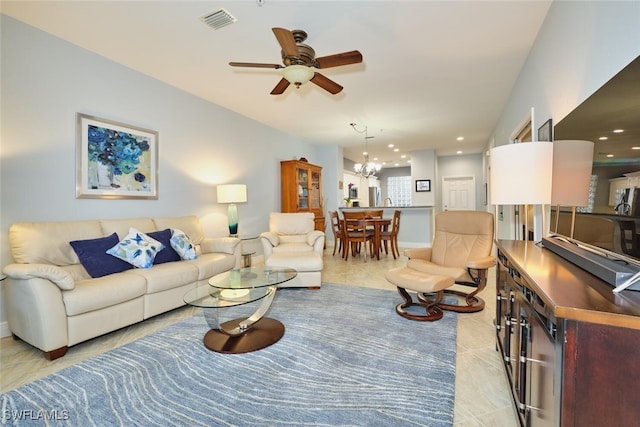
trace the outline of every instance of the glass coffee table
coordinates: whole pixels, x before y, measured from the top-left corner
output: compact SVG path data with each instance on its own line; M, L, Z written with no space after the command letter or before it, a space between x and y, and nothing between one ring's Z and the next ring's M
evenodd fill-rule
M296 270L288 268L270 268L262 266L249 268L235 269L215 276L209 280L209 286L201 286L191 290L185 294L184 300L187 304L203 308L204 316L211 330L206 333L203 340L205 347L213 351L223 353L246 353L264 348L278 341L284 334L284 326L280 321L264 316L271 305L276 293L277 285L295 278L297 274ZM260 301L256 310L250 315L222 322L220 318L223 310L251 304Z

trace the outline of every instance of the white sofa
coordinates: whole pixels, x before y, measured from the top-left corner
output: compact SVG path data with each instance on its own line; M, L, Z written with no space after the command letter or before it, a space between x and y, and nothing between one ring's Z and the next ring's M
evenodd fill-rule
M12 224L9 234L10 247L15 263L6 266L3 271L7 278L4 283L9 328L15 336L42 350L47 358L51 360L64 355L70 346L143 320L184 305L183 296L188 290L207 283L212 276L239 267L241 262L241 240L234 238L204 238L202 226L196 216L174 218L148 218L54 222L25 222ZM181 260L154 265L150 268L134 268L93 278L82 265L70 242L98 238L116 233L119 241L128 234L131 226L144 233L169 229L179 229L186 234L196 250L197 258L193 260Z
M261 234L261 239L265 260L265 267L288 267L296 269L298 274L293 280L283 283L279 287L300 287L319 288L321 284L321 274L323 267L324 233L315 229L314 214L309 212L301 213L280 213L274 212L270 214L269 231Z

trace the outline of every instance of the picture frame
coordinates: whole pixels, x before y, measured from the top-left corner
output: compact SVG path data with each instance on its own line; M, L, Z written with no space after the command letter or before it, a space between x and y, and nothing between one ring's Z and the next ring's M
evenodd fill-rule
M430 178L425 180L416 180L415 185L415 191L418 192L430 192L431 190L431 182Z
M544 141L548 141L549 142L553 141L553 137L552 132L553 132L552 123L552 119L548 119L538 130L538 142Z
M158 132L85 114L77 113L76 161L76 198L113 199L158 199Z

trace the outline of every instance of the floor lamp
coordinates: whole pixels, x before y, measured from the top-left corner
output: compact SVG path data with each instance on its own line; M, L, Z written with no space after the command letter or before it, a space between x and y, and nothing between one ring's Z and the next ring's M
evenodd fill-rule
M587 206L589 198L589 192L592 170L594 143L590 141L576 140L558 140L553 142L553 169L551 203L556 206L556 218L555 230L557 234L560 214L560 206L570 206L572 210L571 217L570 238L574 237L576 211L576 206Z
M226 184L217 186L217 203L228 203L228 224L230 237L237 237L238 233L238 215L236 203L243 203L247 201L247 194L246 185L242 184Z
M551 199L552 170L553 160L553 148L551 142L528 142L503 145L490 150L490 199L492 205L525 205L525 212L528 205L543 204L543 229L545 228L544 219L544 205L550 203ZM528 239L528 221L525 221L525 239Z

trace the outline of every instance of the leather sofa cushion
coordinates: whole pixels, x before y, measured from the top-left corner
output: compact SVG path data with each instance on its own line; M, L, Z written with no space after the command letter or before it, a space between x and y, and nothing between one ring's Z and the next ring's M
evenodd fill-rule
M74 289L61 292L67 316L73 316L113 306L143 296L146 290L146 283L143 277L132 274L128 272L117 273L102 277L89 279L76 282Z
M99 221L70 221L66 222L27 222L15 223L10 227L9 236L12 255L16 263L27 264L50 264L61 266L79 264L79 260L73 248L69 245L69 241L89 239L104 236Z
M199 281L211 278L215 275L219 274L232 269L235 267L236 260L234 255L219 253L206 253L204 254L199 254L198 259L180 262L182 263L190 264L196 266L198 271L198 276L197 278Z
M179 287L188 284L193 283L197 280L198 274L198 270L196 266L192 265L188 262L179 262L175 263L166 263L154 266L148 269L134 269L126 272L126 274L140 276L146 280L146 294L151 294Z
M108 235L114 232L118 234L119 240L121 240L127 236L131 227L132 227L144 233L158 230L151 218L136 218L134 219L125 219L103 220L99 221L102 231L101 235Z

